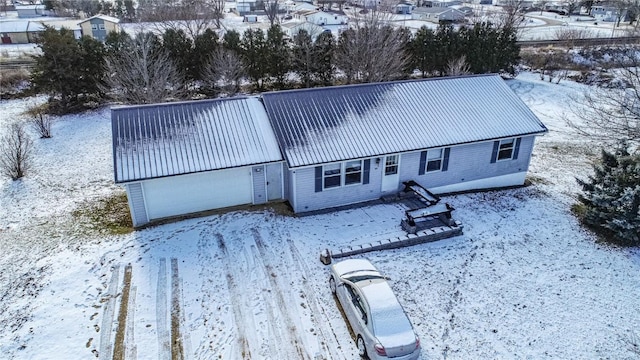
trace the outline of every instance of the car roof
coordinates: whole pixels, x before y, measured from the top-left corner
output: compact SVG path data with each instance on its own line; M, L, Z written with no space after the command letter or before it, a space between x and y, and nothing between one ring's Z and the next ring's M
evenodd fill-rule
M412 331L412 326L408 318L387 281L382 279L367 280L360 281L356 284L367 301L373 322L374 332L377 336L387 336Z

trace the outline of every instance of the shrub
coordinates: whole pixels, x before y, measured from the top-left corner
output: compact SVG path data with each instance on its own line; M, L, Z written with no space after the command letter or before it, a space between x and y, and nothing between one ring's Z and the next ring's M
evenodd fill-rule
M12 123L9 127L9 131L0 140L0 173L9 177L13 180L21 179L27 173L31 166L32 154L32 141L24 129L23 125L19 123Z
M620 146L614 154L603 150L601 161L593 166L595 175L589 177L588 181L577 179L578 184L582 187L583 193L578 197L582 206L574 207L584 223L602 232L606 240L617 244L635 246L640 245L640 154L630 155L625 146Z

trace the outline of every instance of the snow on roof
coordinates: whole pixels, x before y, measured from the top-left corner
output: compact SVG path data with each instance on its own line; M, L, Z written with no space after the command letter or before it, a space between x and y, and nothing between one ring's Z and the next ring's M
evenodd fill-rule
M274 92L262 94L270 120L288 164L292 168L409 151L532 134L546 133L547 129L542 123L498 75L483 75L479 76L454 77L354 85Z
M266 113L258 98L253 97L135 106L113 108L111 113L115 181L119 183L152 178L243 166L277 161L281 161L282 157L273 132L270 128Z
M113 17L101 14L100 14L93 16L82 21L79 23L83 23L91 20L92 19L102 19L102 20L111 22L115 23L119 23L120 21L120 19Z
M28 20L19 21L21 20L17 21L0 21L0 32L7 33L26 32L28 28L29 24Z

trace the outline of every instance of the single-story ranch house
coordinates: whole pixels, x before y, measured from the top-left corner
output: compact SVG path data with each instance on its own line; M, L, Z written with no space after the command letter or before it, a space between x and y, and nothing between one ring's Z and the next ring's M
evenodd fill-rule
M141 226L155 220L224 207L287 200L296 214L373 200L400 191L403 182L413 180L434 193L444 193L518 185L524 184L536 136L545 134L548 130L498 75L478 75L473 76L401 81L272 92L257 96L136 106L116 107L112 109L113 148L115 181L126 188L134 225Z

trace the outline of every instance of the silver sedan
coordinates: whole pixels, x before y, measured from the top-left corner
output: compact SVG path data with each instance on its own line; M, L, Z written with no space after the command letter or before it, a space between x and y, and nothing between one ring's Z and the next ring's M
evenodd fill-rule
M420 342L407 316L388 283L386 278L367 260L360 259L350 259L331 265L331 276L329 280L330 289L336 296L340 303L356 337L356 343L360 356L374 360L382 359L407 360L414 360L418 358L420 353Z

